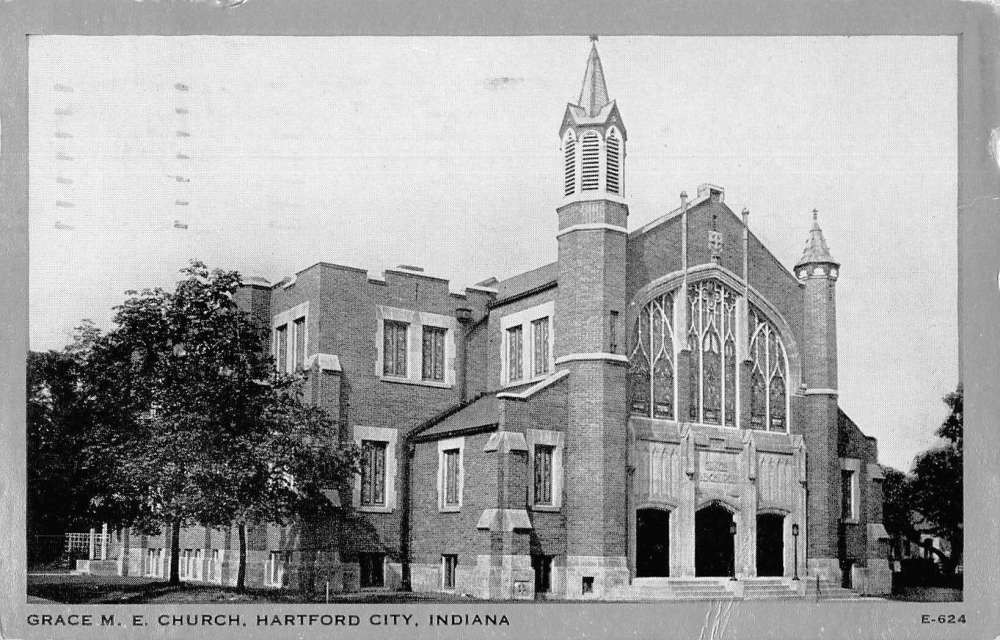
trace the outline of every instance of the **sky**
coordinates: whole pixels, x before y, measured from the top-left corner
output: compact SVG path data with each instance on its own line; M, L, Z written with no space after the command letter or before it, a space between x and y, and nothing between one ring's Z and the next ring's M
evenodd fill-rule
M590 43L586 37L121 37L33 36L29 40L29 332L31 349L61 348L84 317L107 329L125 290L171 285L190 258L274 281L321 261L367 268L372 275L399 264L420 265L458 290L493 275L501 279L556 260L556 208L561 198L558 130L566 103L577 101ZM878 437L881 462L906 470L915 454L936 442L933 432L947 414L941 397L957 385L956 41L954 37L602 37L598 43L610 95L616 99L629 135L624 175L632 229L676 207L679 193L707 182L722 186L733 211L750 208L750 227L787 267L799 259L815 207L833 256L843 264L837 286L840 405L867 434Z

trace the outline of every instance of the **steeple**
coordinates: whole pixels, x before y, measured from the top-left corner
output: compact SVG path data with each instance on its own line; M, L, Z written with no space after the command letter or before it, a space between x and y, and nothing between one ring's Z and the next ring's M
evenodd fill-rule
M583 83L577 104L585 109L586 113L589 117L595 117L610 101L600 58L596 46L597 36L591 36L592 45L585 72Z
M592 200L609 196L621 199L624 195L624 163L627 134L615 101L609 98L604 72L596 46L597 36L591 36L592 43L578 101L567 105L559 132L563 157L563 171L562 180L564 197L576 200Z
M812 212L813 216L813 221L809 236L805 244L802 256L794 267L799 273L800 278L805 277L808 271L800 268L810 265L827 265L834 277L840 264L831 256L828 246L818 222L818 212L815 208Z

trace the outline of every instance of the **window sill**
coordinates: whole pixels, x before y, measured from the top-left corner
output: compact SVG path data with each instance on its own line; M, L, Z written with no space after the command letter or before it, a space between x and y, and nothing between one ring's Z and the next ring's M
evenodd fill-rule
M382 382L430 387L437 388L449 389L454 387L454 383L430 380L414 379L401 377L383 376L378 377Z
M390 506L368 505L365 505L356 507L356 511L368 513L392 513L394 510L394 508Z
M861 524L859 520L855 518L851 518L849 519L843 519L842 518L841 523L847 525L856 525Z
M529 508L533 511L556 513L561 511L561 505L534 505Z
M461 505L451 505L449 506L439 506L438 512L442 513L457 513L461 511Z
M529 385L539 382L546 379L553 374L551 370L534 376L530 378L521 379L514 381L508 381L503 383L503 388L506 389Z

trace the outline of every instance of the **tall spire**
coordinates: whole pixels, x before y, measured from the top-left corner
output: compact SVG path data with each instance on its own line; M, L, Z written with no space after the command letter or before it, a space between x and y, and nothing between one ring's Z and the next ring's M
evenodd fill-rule
M796 264L796 268L802 265L817 263L826 263L839 264L831 255L822 231L818 223L818 211L814 208L812 212L813 221L809 236L806 242L802 256Z
M610 102L602 66L596 46L597 36L591 36L592 46L588 60L578 104L586 110L588 116L593 117L597 115L603 107Z

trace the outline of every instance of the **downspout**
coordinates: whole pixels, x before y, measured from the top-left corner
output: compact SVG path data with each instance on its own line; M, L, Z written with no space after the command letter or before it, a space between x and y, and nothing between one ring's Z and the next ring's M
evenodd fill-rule
M400 532L401 580L400 590L406 592L412 592L410 546L410 505L411 489L410 485L411 467L411 462L414 452L414 446L410 441L408 433L403 436L400 502L401 515Z

